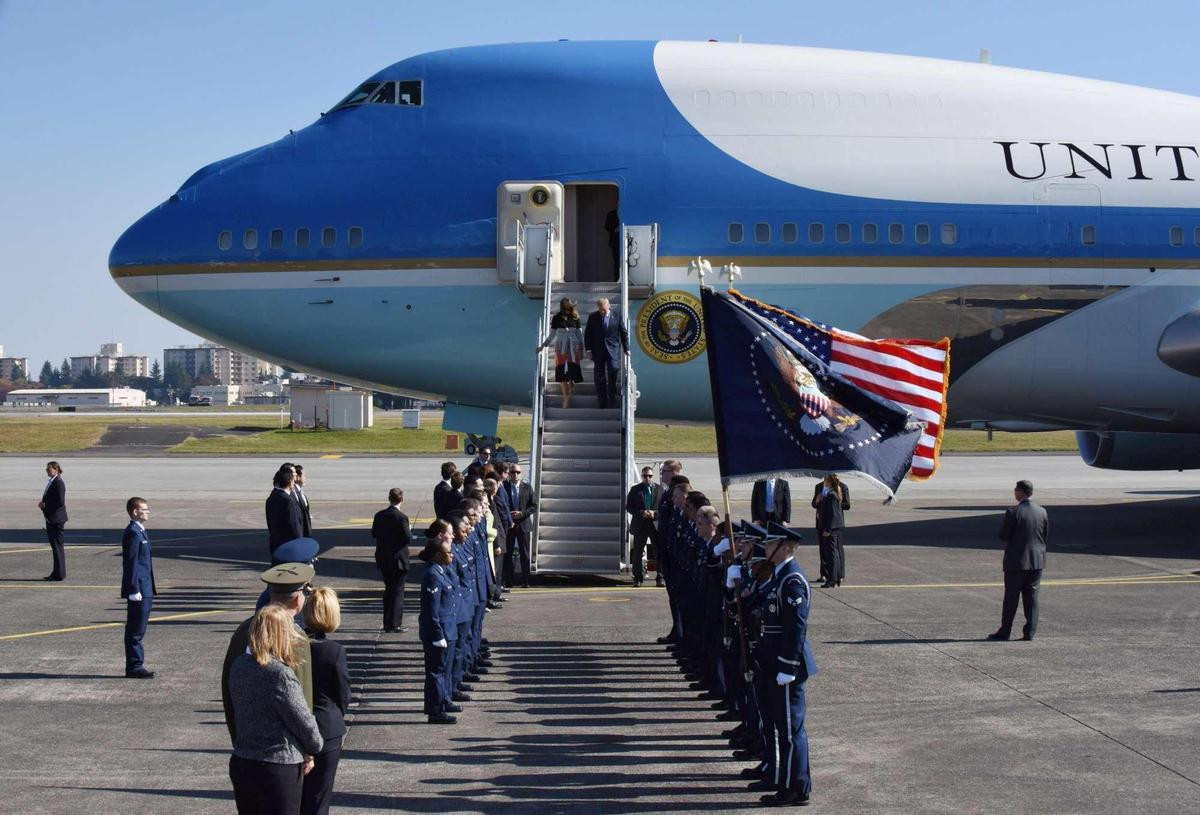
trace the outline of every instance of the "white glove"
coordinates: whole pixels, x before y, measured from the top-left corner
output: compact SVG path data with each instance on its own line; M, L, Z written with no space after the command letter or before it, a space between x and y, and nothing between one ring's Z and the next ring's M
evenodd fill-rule
M735 587L735 582L741 578L740 571L741 567L737 565L731 565L727 571L726 582L726 587L732 589Z
M729 550L731 546L729 539L725 538L720 541L714 549L713 556L720 556Z
M795 681L796 677L793 675L786 674L782 672L778 672L776 678L777 685L783 686Z
M443 638L431 644L434 646L438 648L448 648L448 644L447 639Z
M136 592L136 593L128 595L128 600L132 602L140 602L144 599L141 592Z

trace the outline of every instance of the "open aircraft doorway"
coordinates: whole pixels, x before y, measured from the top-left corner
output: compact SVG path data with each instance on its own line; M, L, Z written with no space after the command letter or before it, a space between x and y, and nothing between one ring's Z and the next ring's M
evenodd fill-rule
M566 185L564 226L565 250L565 278L566 282L591 283L615 283L619 278L620 253L619 246L620 223L618 186L611 183L578 183Z

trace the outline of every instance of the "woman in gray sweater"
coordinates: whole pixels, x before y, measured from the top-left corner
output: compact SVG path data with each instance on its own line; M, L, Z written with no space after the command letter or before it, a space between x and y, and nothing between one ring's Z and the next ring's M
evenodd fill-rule
M321 751L323 744L314 715L308 707L294 670L297 639L304 637L296 629L291 613L279 606L270 604L257 613L250 627L248 652L237 657L231 667L229 681L236 736L230 770L238 812L262 815L294 815L300 811L303 777L313 766L313 756Z

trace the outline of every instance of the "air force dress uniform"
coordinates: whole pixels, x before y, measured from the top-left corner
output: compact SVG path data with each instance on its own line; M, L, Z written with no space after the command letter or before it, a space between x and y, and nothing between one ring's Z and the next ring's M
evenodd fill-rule
M144 651L142 643L148 624L155 588L150 541L142 524L132 519L123 532L122 543L122 566L121 597L127 601L127 615L124 637L126 677L148 678L154 675L144 668Z
M446 657L451 654L450 646L457 638L458 587L450 575L447 567L430 561L423 573L419 620L419 634L425 655L424 712L432 719L444 717L451 693L450 668Z
M811 598L811 590L806 576L794 559L790 558L777 566L761 609L761 638L755 651L756 666L762 675L766 698L765 720L767 755L777 792L763 801L774 804L793 804L806 803L811 791L808 742L805 727L805 680L817 674L817 667L806 637Z

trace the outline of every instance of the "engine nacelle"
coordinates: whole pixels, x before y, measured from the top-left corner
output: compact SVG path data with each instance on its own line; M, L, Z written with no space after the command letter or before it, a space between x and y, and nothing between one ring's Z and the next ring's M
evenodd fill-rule
M1151 433L1118 431L1076 431L1079 452L1084 462L1090 466L1104 469L1127 470L1175 470L1200 469L1200 434Z

